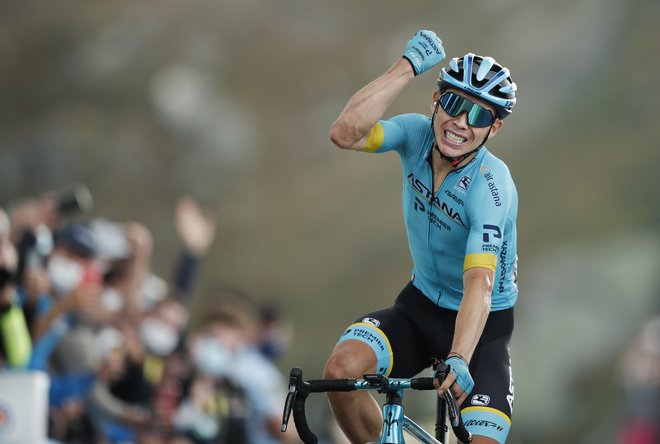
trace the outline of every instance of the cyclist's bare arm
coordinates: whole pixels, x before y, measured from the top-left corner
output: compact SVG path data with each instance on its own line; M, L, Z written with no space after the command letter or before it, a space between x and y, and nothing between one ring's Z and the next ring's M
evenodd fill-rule
M469 362L481 336L491 308L491 295L493 287L494 272L488 268L474 267L465 271L463 276L464 286L464 292L463 297L456 320L455 331L451 351L459 355ZM452 391L460 405L468 395L455 384ZM438 391L443 392L454 383L454 376L450 374Z
M415 75L410 63L402 57L389 69L383 74L362 88L353 95L337 119L332 125L330 131L330 138L335 145L342 149L364 150L367 145L372 128L383 116L390 105Z

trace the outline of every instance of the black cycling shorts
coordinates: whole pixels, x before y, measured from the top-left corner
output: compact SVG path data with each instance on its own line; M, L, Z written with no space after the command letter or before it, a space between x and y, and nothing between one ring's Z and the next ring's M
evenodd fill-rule
M411 378L431 365L433 358L444 358L450 352L454 331L457 312L439 307L422 294L411 282L400 293L393 306L371 312L360 317L343 334L339 342L349 339L355 339L367 343L376 353L378 361L377 371L392 377ZM514 324L512 308L490 313L482 334L468 367L476 385L461 407L466 426L474 434L489 436L501 442L505 440L509 430L514 392L510 361L509 344Z

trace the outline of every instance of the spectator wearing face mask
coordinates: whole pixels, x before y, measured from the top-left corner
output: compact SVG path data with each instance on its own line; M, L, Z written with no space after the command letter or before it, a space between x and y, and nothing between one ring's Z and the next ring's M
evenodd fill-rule
M58 191L50 191L38 197L22 197L10 205L9 218L11 222L10 238L16 245L18 252L18 258L15 276L18 296L24 309L26 319L32 333L34 331L35 317L42 316L44 309L44 295L48 295L50 291L50 283L47 271L45 267L45 259L51 252L53 245L53 233L64 227L69 216L88 211L92 205L91 193L84 184L80 184Z
M54 246L48 258L45 269L47 278L46 283L40 283L40 292L47 291L39 296L38 307L32 329L32 336L35 343L35 348L30 365L33 369L44 370L48 369L50 357L61 341L70 331L79 317L86 313L94 315L100 292L100 275L93 261L96 250L94 240L88 228L82 224L71 224L56 232L54 239ZM59 361L67 361L66 355ZM64 355L70 350L63 350Z
M174 423L177 430L184 433L197 444L225 444L230 443L243 444L248 443L247 418L252 414L245 391L234 381L237 370L234 366L237 354L246 346L252 325L242 312L226 305L211 307L201 321L198 329L188 341L190 358L194 365L194 374L188 390L176 413Z
M123 330L127 348L127 357L124 375L113 382L110 386L111 393L123 401L133 403L148 408L152 407L155 389L162 379L165 369L166 359L173 353L180 342L187 327L189 315L186 307L174 298L166 297L157 304L144 318L136 330L125 328Z
M85 401L85 405L89 412L90 417L96 428L106 440L112 443L127 442L136 442L136 431L149 426L152 419L152 414L149 407L138 403L128 402L114 395L111 390L112 383L124 377L127 343L121 332L111 327L105 327L96 334L96 341L95 354L98 360L94 384L87 394Z
M47 293L39 296L32 332L35 344L29 368L48 371L51 380L49 399L50 436L69 441L78 439L89 441L96 434L84 410L84 397L94 382L95 372L93 359L94 335L92 331L75 329L83 322L92 320L99 315L100 274L94 262L96 247L88 226L80 222L67 225L55 232L53 248L46 261Z
M151 385L142 378L142 368L145 361L145 347L139 335L139 323L143 314L142 292L150 276L150 266L152 246L152 238L148 228L138 223L115 224L126 250L120 269L106 270L103 289L95 300L95 311L92 316L80 309L76 314L78 318L75 326L62 340L53 360L57 369L62 367L62 356L68 361L79 362L78 356L94 356L98 348L99 338L112 337L106 332L116 331L122 342L121 350L114 350L108 356L111 360L93 363L94 381L84 397L86 412L92 415L92 421L98 433L110 442L133 442L137 430L148 427L151 422ZM114 290L115 297L109 304L108 288ZM125 392L115 393L115 385L127 388ZM101 259L107 260L107 250L102 249ZM65 371L80 371L69 366ZM94 239L104 241L96 232Z
M281 404L286 392L285 380L277 368L258 350L258 314L255 307L235 295L221 291L217 296L220 301L213 304L202 321L199 330L190 341L190 352L197 371L191 390L177 413L176 423L180 430L186 430L196 443L233 443L270 444L286 442L296 442L295 431L284 434L280 431L281 417ZM228 406L224 409L217 406Z
M183 352L186 334L189 327L189 313L187 305L190 299L199 266L215 238L215 221L212 215L191 198L185 196L177 204L174 221L182 246L181 253L176 263L171 286L152 275L143 273L140 287L132 286L137 297L126 296L131 291L130 277L137 274L120 268L108 281L115 293L120 292L122 300L132 299L135 308L132 312L140 312L136 323L130 321L136 318L128 313L119 326L125 338L127 347L126 367L123 377L111 383L110 392L120 400L151 408L155 415L152 426L156 434L166 433L171 427L174 409L178 406L185 377L182 373L187 373L187 358ZM107 287L103 296L108 296ZM143 434L149 431L141 430Z

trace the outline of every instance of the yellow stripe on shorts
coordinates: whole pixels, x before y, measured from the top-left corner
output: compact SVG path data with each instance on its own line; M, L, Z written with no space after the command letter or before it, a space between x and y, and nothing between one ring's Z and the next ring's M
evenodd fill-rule
M464 262L464 266L463 271L473 268L477 267L481 267L489 269L495 272L497 264L497 258L494 254L490 253L474 253L466 256Z

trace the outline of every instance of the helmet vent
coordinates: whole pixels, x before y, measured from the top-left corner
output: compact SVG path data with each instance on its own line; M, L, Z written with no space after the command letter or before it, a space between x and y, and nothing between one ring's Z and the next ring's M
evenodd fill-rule
M479 66L476 76L476 81L483 81L486 77L495 63L494 59L490 57L485 57Z

